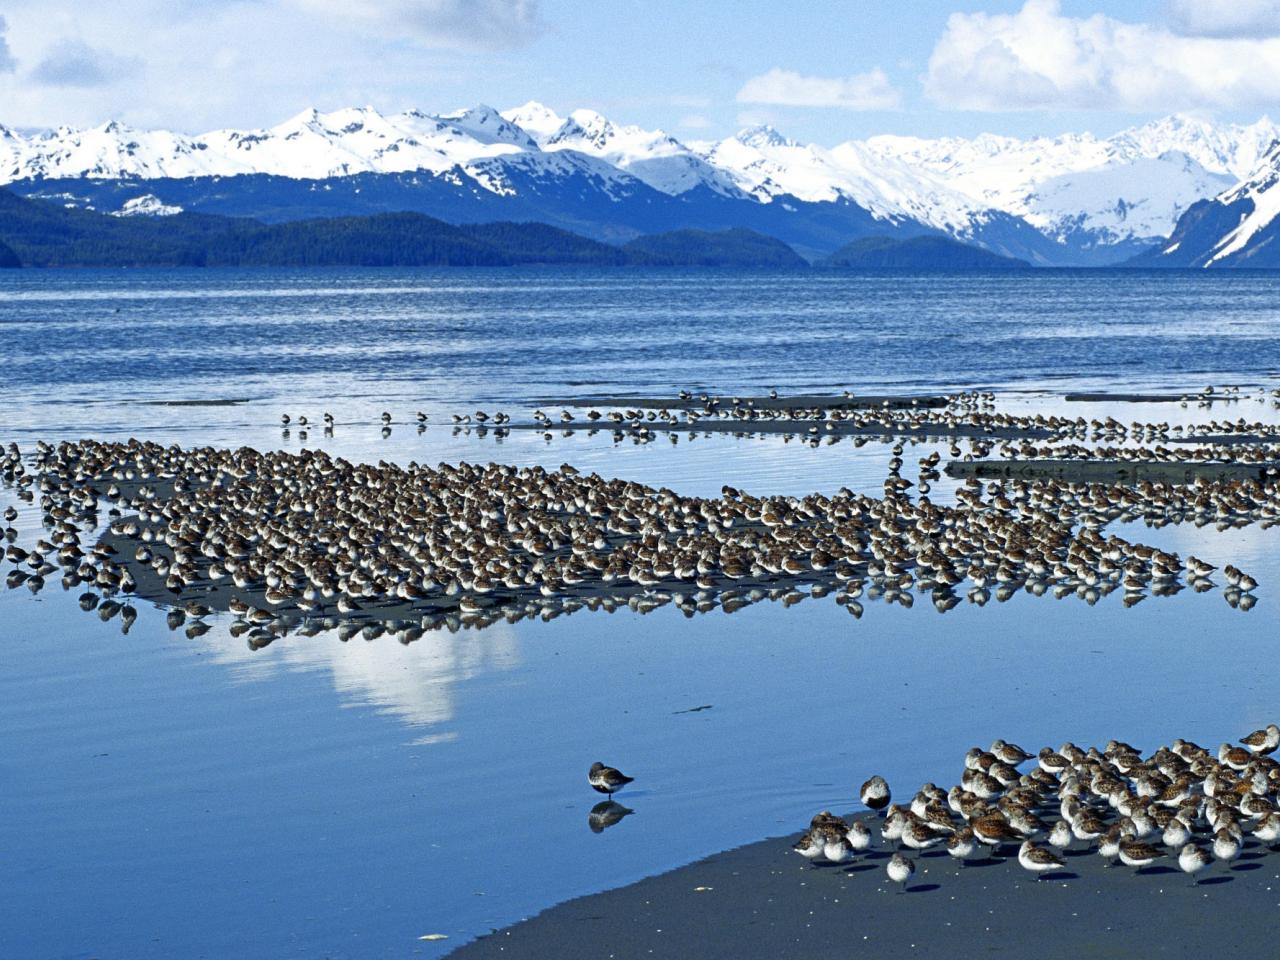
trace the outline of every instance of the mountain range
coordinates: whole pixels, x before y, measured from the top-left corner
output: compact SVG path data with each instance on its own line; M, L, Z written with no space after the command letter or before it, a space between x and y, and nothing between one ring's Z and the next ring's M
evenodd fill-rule
M770 127L753 127L716 142L683 142L659 130L620 125L589 109L562 116L532 101L502 113L485 106L440 115L411 111L386 116L369 107L300 114L273 128L218 131L198 135L134 129L114 121L86 129L61 128L27 135L0 126L0 182L20 195L124 216L167 216L183 211L250 218L267 223L396 212L420 212L453 224L532 220L617 245L646 234L743 228L780 239L813 261L861 239L943 236L1042 266L1099 266L1129 262L1149 266L1270 265L1254 252L1280 208L1280 191L1271 196L1280 165L1280 128L1266 118L1242 127L1177 115L1102 138L1086 133L1028 139L996 136L930 139L883 135L826 148L789 139Z

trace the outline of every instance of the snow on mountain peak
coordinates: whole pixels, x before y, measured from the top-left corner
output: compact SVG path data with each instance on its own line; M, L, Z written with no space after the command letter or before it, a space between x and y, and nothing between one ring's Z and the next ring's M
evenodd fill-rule
M602 153L606 151L616 132L612 123L599 113L586 109L579 109L572 112L548 142L548 146L563 145Z
M796 146L795 142L785 137L769 124L762 124L743 129L733 138L740 143L752 147L787 147Z
M468 109L448 114L439 115L437 119L459 131L469 135L481 143L493 144L498 143L512 144L524 150L539 150L538 144L520 125L513 123L492 107L482 104Z
M502 111L502 116L531 135L540 144L550 139L564 124L564 119L548 107L539 102L531 100L520 106Z

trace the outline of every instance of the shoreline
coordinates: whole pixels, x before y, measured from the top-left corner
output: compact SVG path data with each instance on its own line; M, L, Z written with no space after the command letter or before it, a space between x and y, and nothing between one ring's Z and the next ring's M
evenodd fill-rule
M463 945L448 954L451 960L485 960L498 957L616 958L663 957L714 960L752 956L836 960L857 956L928 958L934 960L980 955L1001 958L1131 958L1209 956L1229 948L1266 956L1275 946L1270 912L1280 906L1280 861L1251 839L1236 863L1211 865L1195 886L1168 856L1139 874L1122 865L1110 866L1094 850L1068 850L1066 868L1038 880L1019 865L1010 844L1000 858L973 859L963 868L942 849L914 855L916 872L901 894L884 876L889 855L874 826L877 846L844 865L811 866L789 848L795 836L775 837L724 852L623 887L574 899Z

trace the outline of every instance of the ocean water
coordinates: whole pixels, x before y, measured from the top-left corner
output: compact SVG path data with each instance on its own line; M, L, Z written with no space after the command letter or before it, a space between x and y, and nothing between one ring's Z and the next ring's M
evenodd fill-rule
M75 591L0 589L0 957L429 957L570 897L620 885L730 846L798 828L817 808L850 805L857 784L877 771L908 792L925 780L953 780L963 750L1001 735L1030 747L1120 737L1147 749L1181 735L1212 746L1278 718L1280 678L1273 670L1279 566L1274 531L1128 527L1123 535L1246 568L1262 581L1253 611L1232 610L1218 591L1152 599L1126 611L1117 593L1094 605L1024 595L940 615L924 596L910 609L871 601L857 620L829 598L686 618L670 607L427 634L418 642L289 636L255 652L229 634L227 617L195 641L167 629L163 611L142 604L131 630L78 609ZM134 436L174 443L325 448L352 459L563 464L707 495L729 482L757 493L879 489L889 447L684 434L641 445L608 434L454 431L450 413L502 409L515 414L562 395L676 392L997 390L1003 409L1193 422L1214 418L1280 420L1269 400L1214 405L1066 403L1067 390L1180 390L1239 383L1247 394L1280 387L1280 278L1267 274L1036 273L1017 277L808 277L670 271L73 271L0 275L0 442ZM590 830L586 768L599 758L638 778L618 799L635 813L600 833ZM280 415L337 418L332 437L281 430ZM23 543L40 535L38 511L0 486L0 502L18 504ZM376 420L384 409L394 417L389 437ZM935 448L911 446L906 462Z

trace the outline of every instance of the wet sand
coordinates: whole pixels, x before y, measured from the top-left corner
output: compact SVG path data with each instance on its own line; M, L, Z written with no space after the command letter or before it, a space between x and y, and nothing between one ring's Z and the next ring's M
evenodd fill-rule
M1177 483L1193 483L1198 480L1224 482L1274 479L1278 463L1213 463L1146 461L1028 459L1024 460L996 460L950 461L945 468L945 473L951 478L1008 479L1055 479L1072 482L1132 484L1142 481Z
M694 423L648 420L616 425L605 421L540 424L535 422L506 423L501 429L513 430L613 432L623 436L639 435L643 432L655 434L732 434L738 437L788 435L808 439L821 439L825 437L947 439L956 437L994 439L1050 439L1055 434L1047 429L1027 427L989 427L966 423L947 424L939 423L914 424L894 422L871 426L842 421L818 420L755 420L704 418ZM472 429L494 429L471 424Z
M1193 392L1178 394L1153 394L1118 392L1083 392L1067 393L1064 398L1068 402L1110 402L1133 403L1175 403L1183 401L1206 399L1197 392ZM1219 397L1220 401L1227 397Z
M878 848L845 865L811 866L790 849L791 835L755 843L619 889L574 900L464 946L449 955L460 960L495 958L659 958L711 960L788 957L806 960L846 960L851 957L953 959L966 957L1135 960L1211 956L1230 951L1261 958L1276 955L1273 919L1280 904L1280 857L1249 841L1236 863L1210 865L1195 887L1168 857L1139 874L1124 866L1108 867L1096 852L1068 851L1066 869L1038 881L1017 863L1012 845L1002 851L1009 859L977 859L962 868L943 851L915 855L916 871L903 893L884 876L889 852ZM617 829L640 828L629 821Z
M536 405L578 409L594 407L656 409L702 409L718 407L726 408L747 405L764 410L812 409L921 408L944 408L949 403L946 397L935 395L868 395L852 396L817 394L801 394L775 397L765 396L695 394L690 398L601 395L572 398L546 398L536 401Z

